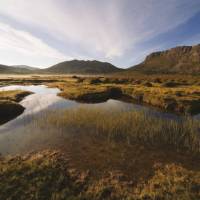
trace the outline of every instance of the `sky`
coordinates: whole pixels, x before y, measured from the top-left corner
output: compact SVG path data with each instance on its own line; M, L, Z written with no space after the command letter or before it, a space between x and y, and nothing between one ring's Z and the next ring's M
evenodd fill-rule
M166 49L181 45L192 45L200 43L200 0L72 0L0 0L0 63L7 65L26 65L44 68L63 61L75 59L88 60L98 60L111 63L119 67L126 68L142 62L149 53Z

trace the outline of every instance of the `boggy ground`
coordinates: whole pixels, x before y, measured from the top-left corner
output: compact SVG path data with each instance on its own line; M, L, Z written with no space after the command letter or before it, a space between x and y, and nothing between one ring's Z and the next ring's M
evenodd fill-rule
M200 81L199 76L173 75L150 75L134 74L130 77L120 76L96 76L91 77L87 76L71 76L49 75L39 76L41 75L5 77L5 76L0 77L0 86L11 84L44 84L53 87L59 87L62 91L59 95L63 97L83 102L92 103L105 101L110 98L119 98L137 103L143 103L158 107L164 110L185 114L185 113L196 114L200 112Z
M88 103L92 103L105 101L111 98L115 98L132 101L138 103L143 103L158 107L164 110L185 114L185 113L196 114L200 112L200 81L199 76L175 75L152 75L132 74L131 77L119 76L116 75L111 77L107 76L96 76L91 77L87 76L73 76L45 75L41 76L37 75L27 76L20 76L8 77L2 76L0 79L0 85L17 84L44 84L50 87L57 87L63 91L59 95L66 98Z
M117 143L111 144L104 141L89 140L81 137L80 139L70 139L60 150L46 150L30 153L22 156L8 157L1 158L0 163L0 175L1 179L0 186L0 197L2 200L7 199L13 200L18 199L24 199L37 200L48 199L63 200L67 199L100 200L147 200L158 200L156 199L171 200L184 199L191 200L200 198L200 171L199 158L192 157L181 154L176 154L172 151L160 151L160 149L150 149L140 145L130 146L124 146L124 144Z
M60 96L71 99L83 102L94 102L105 101L111 98L115 98L132 101L138 103L144 103L169 111L185 114L185 113L196 114L200 112L200 82L199 77L181 76L152 76L146 76L138 75L132 78L116 77L86 77L88 78L74 76L70 80L69 78L62 82L53 83L49 84L50 86L54 85L62 90Z
M175 200L180 199L195 200L200 198L200 154L199 122L193 119L187 118L179 122L160 119L154 117L148 118L144 112L126 112L120 111L116 113L95 109L78 108L73 110L65 110L61 113L59 112L48 113L47 117L40 120L36 117L33 124L41 127L41 132L37 133L42 137L45 131L45 125L49 124L46 135L49 139L51 131L51 136L56 145L50 149L46 150L42 148L38 151L19 156L9 157L1 157L0 166L0 199L31 199L35 200L39 199L55 199L59 200L64 199L104 200L155 200L159 199L166 200ZM31 143L26 145L31 147ZM39 143L36 139L35 143Z
M199 122L192 119L186 119L180 122L167 121L149 117L142 113L102 113L102 111L82 110L69 110L62 113L49 114L45 119L32 123L42 127L49 123L47 137L50 130L54 130L55 138L53 139L57 144L54 148L46 150L42 147L40 151L12 157L8 156L0 158L0 199L31 199L36 200L47 199L60 200L64 199L111 200L159 200L176 200L180 199L191 200L200 199L200 155ZM199 112L199 77L159 75L151 76L136 75L132 77L118 77L44 76L16 76L12 78L2 78L0 82L1 86L12 84L45 84L51 87L59 87L61 91L60 96L85 102L105 101L109 98L124 98L128 100L134 100L140 103L144 102L168 110L182 112ZM6 98L13 101L19 99L10 94ZM42 132L37 134L42 135L46 128L41 128ZM58 134L65 136L59 139Z
M20 102L26 96L31 94L31 92L18 90L14 90L16 91L0 91L0 124L2 124L12 119L13 119L19 115L23 112L25 108L19 104L17 103Z

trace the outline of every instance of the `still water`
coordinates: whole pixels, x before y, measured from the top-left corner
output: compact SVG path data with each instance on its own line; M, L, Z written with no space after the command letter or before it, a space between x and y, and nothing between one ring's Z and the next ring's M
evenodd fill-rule
M107 101L102 103L92 104L86 104L80 103L73 101L64 99L56 95L61 91L57 88L49 88L43 85L35 86L33 85L29 86L25 86L15 85L13 86L8 86L0 88L0 91L5 90L24 90L33 92L34 93L24 98L20 103L20 104L26 108L23 114L5 124L0 126L0 154L14 154L22 152L36 149L40 146L43 146L45 142L47 146L51 146L51 140L48 139L51 137L51 130L48 130L48 123L43 129L45 130L37 130L37 126L32 125L33 119L40 119L44 118L47 112L59 112L59 110L74 108L81 106L88 108L93 108L108 109L114 111L120 110L125 112L133 110L141 110L145 111L148 115L160 117L167 119L173 119L177 120L179 117L174 114L171 114L159 111L156 109L145 106L120 101L111 99ZM48 133L48 138L44 133Z

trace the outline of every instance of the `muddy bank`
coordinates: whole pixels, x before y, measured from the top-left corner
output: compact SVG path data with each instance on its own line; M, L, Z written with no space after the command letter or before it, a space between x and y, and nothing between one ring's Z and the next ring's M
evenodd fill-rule
M7 122L8 121L15 118L19 115L22 114L25 108L19 104L12 101L0 100L0 125Z
M181 95L178 91L175 95L171 94L172 95L159 93L156 90L152 92L146 89L150 86L144 87L139 91L137 86L126 88L128 86L117 86L119 87L102 85L100 88L96 87L94 90L90 90L77 86L76 92L69 92L71 87L71 91L73 91L76 86L68 87L67 91L63 90L59 95L67 99L75 100L79 102L88 103L98 103L106 101L109 99L116 99L124 101L127 101L140 104L144 104L152 106L157 107L165 111L182 114L189 114L194 115L200 113L200 97L195 96L193 97L185 95Z
M0 91L0 124L6 123L7 122L15 118L21 114L22 114L25 108L18 103L19 102L25 97L28 95L33 94L30 92L17 90L15 91Z
M99 103L104 102L110 99L119 99L123 96L122 92L120 88L113 87L109 87L102 91L93 91L95 92L89 91L85 93L81 93L74 96L69 93L63 92L62 92L58 95L71 100L75 100L79 102L86 103Z
M132 90L131 93L129 92L126 93L126 90L124 93L131 99L140 104L144 103L148 105L148 104L152 106L157 107L163 110L176 113L183 114L189 114L194 115L200 113L200 99L196 98L193 99L189 97L177 98L171 95L162 95L151 93L147 93L144 91L142 91Z
M168 111L183 114L192 114L192 115L200 113L200 85L193 85L171 81L161 82L161 83L146 81L148 80L138 81L121 80L116 83L108 78L106 80L99 78L100 79L88 78L81 78L81 83L79 78L75 77L68 81L61 83L55 83L51 84L62 90L60 96L70 99L87 103L96 102L101 102L105 101L109 99L127 99L136 103L142 104L143 103L156 107L160 108L165 111Z

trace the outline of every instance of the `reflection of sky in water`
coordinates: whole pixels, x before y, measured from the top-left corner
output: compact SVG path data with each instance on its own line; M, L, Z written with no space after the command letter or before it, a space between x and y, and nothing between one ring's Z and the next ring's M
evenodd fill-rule
M31 150L32 147L26 146L31 143L29 142L33 140L36 147L40 144L44 145L45 142L49 144L50 139L55 140L55 134L51 134L56 130L48 130L48 123L42 130L38 130L39 128L32 123L36 118L39 119L45 118L45 116L48 111L53 111L51 112L62 110L66 108L71 108L81 106L88 108L99 108L104 110L108 110L113 112L118 110L127 112L133 110L140 110L146 111L147 115L152 116L159 117L167 119L181 119L176 115L162 112L156 109L150 107L128 103L123 102L116 100L111 99L106 102L95 104L88 104L78 103L74 101L64 99L56 95L60 90L56 88L49 88L45 86L42 85L38 86L9 86L0 88L0 90L16 90L20 89L34 92L34 94L28 96L23 100L19 103L26 108L23 114L19 116L15 119L5 124L0 127L0 152L5 154L10 153L16 153L22 151L22 149Z
M76 103L72 101L68 101L62 98L57 96L57 94L60 90L56 88L49 88L45 86L41 85L43 86L9 86L1 88L0 89L1 90L25 90L33 92L34 94L28 96L23 100L19 103L26 108L23 114L19 116L13 120L0 127L0 133L3 133L9 130L13 131L20 126L24 126L25 124L30 122L32 118L41 115L41 113L47 110L51 110L56 109L56 110L65 108L69 107L73 107Z
M21 85L12 85L10 86L1 87L0 90L0 91L15 90L25 90L30 91L37 94L57 94L60 90L57 88L47 88L47 86L43 85L38 85L40 86L34 85L23 86Z

